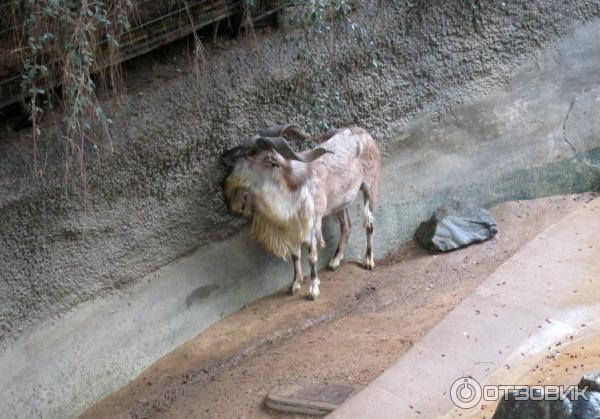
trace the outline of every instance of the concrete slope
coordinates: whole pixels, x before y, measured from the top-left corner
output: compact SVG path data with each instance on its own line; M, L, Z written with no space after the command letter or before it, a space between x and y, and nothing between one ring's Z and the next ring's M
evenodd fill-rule
M583 336L597 342L600 338L600 310L598 286L600 282L600 260L597 255L600 244L600 199L595 199L583 207L566 216L534 239L508 260L398 362L357 395L328 417L335 419L435 418L444 415L452 416L451 386L457 380L467 376L481 383L506 384L525 384L509 380L523 379L524 359L538 359L553 346L565 341L576 341ZM487 418L493 413L493 406L488 403L455 413L456 417L466 417L470 414L481 414L488 407ZM513 370L515 365L521 372L515 376L499 372Z
M200 334L160 359L127 385L87 409L81 418L150 417L206 417L212 419L226 419L240 417L270 419L271 415L263 406L264 396L282 383L301 384L308 382L343 382L367 385L388 368L482 282L524 245L558 220L593 199L594 193L505 203L490 209L498 223L500 233L486 243L443 254L432 255L411 243L396 250L383 260L378 260L375 271L367 271L353 263L344 263L336 272L320 271L322 292L319 301L311 302L302 297L307 293L306 283L300 295L289 296L286 289L257 301L216 323ZM236 403L222 403L223 400L236 400Z

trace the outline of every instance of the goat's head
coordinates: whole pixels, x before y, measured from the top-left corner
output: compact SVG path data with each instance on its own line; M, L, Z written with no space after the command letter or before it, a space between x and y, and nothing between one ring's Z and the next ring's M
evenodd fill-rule
M319 147L301 154L295 152L283 137L291 137L305 140L310 138L299 125L293 124L274 126L263 130L243 144L227 151L222 156L221 161L229 170L229 174L226 178L224 184L225 199L228 209L231 213L248 216L252 215L256 205L259 192L276 189L285 190L295 190L305 179L305 174L293 169L293 161L310 163L329 151Z

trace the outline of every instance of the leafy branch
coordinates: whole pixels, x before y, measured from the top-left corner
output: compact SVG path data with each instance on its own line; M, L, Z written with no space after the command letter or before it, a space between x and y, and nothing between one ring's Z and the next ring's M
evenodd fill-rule
M347 0L310 0L294 2L293 12L289 16L290 25L298 27L301 34L291 33L288 38L296 49L296 58L301 70L287 88L293 91L293 106L301 111L309 122L307 130L314 133L325 130L335 124L350 119L348 99L340 85L340 66L344 63L353 67L352 69L361 71L377 69L383 65L378 58L377 50L368 27L352 17L356 1ZM349 55L348 50L353 51Z
M128 16L133 7L131 0L21 0L12 2L13 21L24 22L19 41L23 45L20 50L24 69L21 84L24 95L29 98L32 124L32 135L34 147L34 173L38 176L43 176L43 171L39 166L38 144L41 133L40 120L45 108L52 108L57 103L61 106L64 114L64 136L67 146L67 157L65 175L65 196L69 190L69 176L72 159L78 162L81 189L86 192L85 158L87 149L97 150L101 147L112 150L109 126L112 122L105 113L96 94L96 81L106 79L115 90L119 83L120 75L118 69L119 55L119 40L130 28Z

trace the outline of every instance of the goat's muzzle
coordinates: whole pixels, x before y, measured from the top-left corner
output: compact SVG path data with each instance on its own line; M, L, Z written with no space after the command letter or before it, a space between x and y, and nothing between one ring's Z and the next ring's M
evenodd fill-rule
M225 201L228 211L233 214L247 216L251 216L253 212L252 196L249 190L240 184L239 179L233 175L225 179L224 188Z

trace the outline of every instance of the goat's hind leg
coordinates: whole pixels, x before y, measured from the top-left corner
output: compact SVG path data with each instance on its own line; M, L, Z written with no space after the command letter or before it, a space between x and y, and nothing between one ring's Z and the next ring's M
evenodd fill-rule
M344 210L339 211L334 214L338 219L340 223L340 238L338 246L336 252L334 256L329 262L328 266L330 270L335 270L339 267L342 260L344 256L344 250L350 234L351 227L351 223L347 208L342 209Z
M363 205L364 225L366 232L367 246L364 264L365 268L370 270L374 268L373 244L374 220L373 210L374 208L374 198L369 187L368 187L363 183L361 186L361 190L363 194L364 203Z
M292 259L294 267L294 278L292 282L289 287L289 291L292 295L298 293L300 290L303 279L301 261L301 247L298 247L296 253L292 254Z
M311 272L311 279L308 297L311 300L315 300L319 298L320 292L319 287L320 281L317 275L318 248L317 245L318 243L315 237L311 242L310 246L309 261Z

